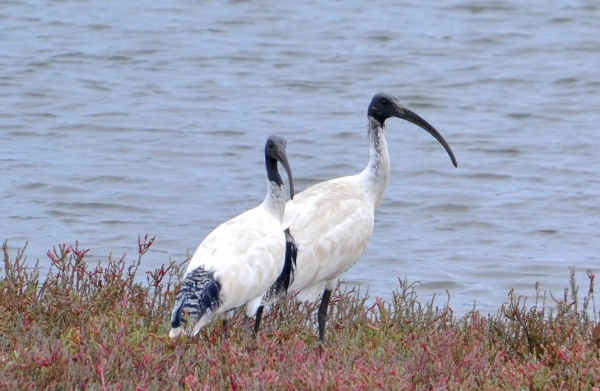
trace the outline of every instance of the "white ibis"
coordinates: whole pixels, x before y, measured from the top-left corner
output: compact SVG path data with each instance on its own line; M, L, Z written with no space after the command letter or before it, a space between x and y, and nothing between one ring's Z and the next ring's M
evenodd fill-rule
M209 234L194 253L186 272L172 312L170 337L174 338L184 333L190 336L194 335L215 316L219 315L223 320L223 332L227 336L227 319L236 308L245 304L245 316L244 331L247 332L250 319L255 313L265 292L273 285L282 272L286 247L286 237L282 224L282 220L286 203L286 195L282 179L277 168L277 162L281 163L287 173L290 185L290 196L293 197L293 183L291 170L286 155L286 140L277 136L269 136L265 146L265 164L268 178L266 196L262 204L222 224Z
M367 136L370 148L370 158L367 167L359 174L326 181L312 186L298 194L287 203L282 227L288 228L297 246L297 253L295 278L287 291L288 294L296 294L300 300L314 301L322 291L322 299L318 314L319 339L323 345L325 339L324 334L330 296L341 275L352 267L358 260L369 243L374 228L374 213L381 201L387 186L390 174L390 166L387 145L385 138L385 120L391 117L396 117L410 122L427 131L440 142L450 156L453 164L457 166L456 160L449 146L440 134L426 121L400 104L397 98L387 93L377 93L368 106ZM258 309L255 327L257 332L263 307Z

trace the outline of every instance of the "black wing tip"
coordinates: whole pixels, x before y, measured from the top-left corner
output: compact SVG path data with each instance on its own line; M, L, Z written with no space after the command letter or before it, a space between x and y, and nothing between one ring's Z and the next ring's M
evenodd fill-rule
M213 312L222 304L223 300L221 292L221 283L214 276L214 272L204 269L204 267L199 267L188 274L182 283L176 301L176 305L173 311L171 322L171 328L181 327L181 323L184 323L184 316L192 316L198 320L207 313Z
M174 308L172 315L171 322L171 328L174 329L181 327L181 323L180 321L181 317L181 313L183 309L183 303L176 303L179 305Z

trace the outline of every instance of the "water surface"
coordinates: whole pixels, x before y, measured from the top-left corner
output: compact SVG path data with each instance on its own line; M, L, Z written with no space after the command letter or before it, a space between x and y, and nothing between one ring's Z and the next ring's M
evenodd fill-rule
M496 312L512 286L521 294L533 295L535 282L559 295L568 284L568 266L576 266L582 293L587 290L585 271L599 267L600 147L599 9L595 2L440 1L430 5L422 2L309 1L295 4L263 1L148 1L144 3L16 0L2 3L0 14L0 236L14 248L28 243L28 260L40 259L47 266L45 251L62 242L91 248L91 260L106 259L110 253L137 257L137 235L149 234L158 236L143 265L148 271L170 260L183 260L216 225L260 203L266 190L262 147L268 135L276 133L286 138L297 191L323 180L359 172L369 160L365 134L367 104L374 93L387 90L436 127L452 147L460 166L455 170L442 147L426 131L394 118L386 123L393 175L378 214L372 241L358 264L342 277L347 285L368 288L372 296L389 297L399 278L422 283L418 291L423 298L451 293L451 306L462 314L476 304L483 311Z

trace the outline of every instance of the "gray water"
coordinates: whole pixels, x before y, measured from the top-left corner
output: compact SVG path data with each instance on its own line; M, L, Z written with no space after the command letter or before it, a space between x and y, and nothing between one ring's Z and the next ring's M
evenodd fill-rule
M417 290L422 300L437 294L441 305L448 289L455 312L464 313L476 303L478 310L495 313L512 286L518 294L534 295L534 283L560 297L568 284L569 266L576 266L582 295L587 292L586 269L599 269L600 165L600 95L600 9L596 1L440 1L436 2L334 1L279 2L271 1L55 1L13 0L0 3L0 238L16 249L28 242L28 262L39 260L47 268L46 252L61 242L91 248L90 260L106 260L109 254L137 259L137 236L147 234L158 236L142 267L149 271L171 259L181 261L220 223L260 203L266 191L263 149L267 135L278 134L286 138L297 191L320 181L360 172L369 160L365 132L367 103L375 92L388 91L436 127L452 147L459 165L455 170L442 147L430 135L410 123L394 119L386 123L393 175L378 214L371 242L358 264L342 277L345 283L386 299L398 285L398 278L421 282Z

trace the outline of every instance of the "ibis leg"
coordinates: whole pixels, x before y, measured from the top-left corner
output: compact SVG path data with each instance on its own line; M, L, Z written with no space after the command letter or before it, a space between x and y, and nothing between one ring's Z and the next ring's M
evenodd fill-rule
M322 296L322 300L320 306L318 314L318 319L319 337L322 345L324 345L325 341L325 325L327 320L327 316L328 304L330 299L331 291L329 290L325 289Z
M243 327L244 334L248 334L251 317L250 317L246 315L245 316Z
M253 335L255 339L260 326L260 324L261 320L264 307L265 306L259 306L256 313L256 318L254 328L254 333Z
M228 323L227 319L222 319L222 334L224 338L228 338L229 337L228 328Z

